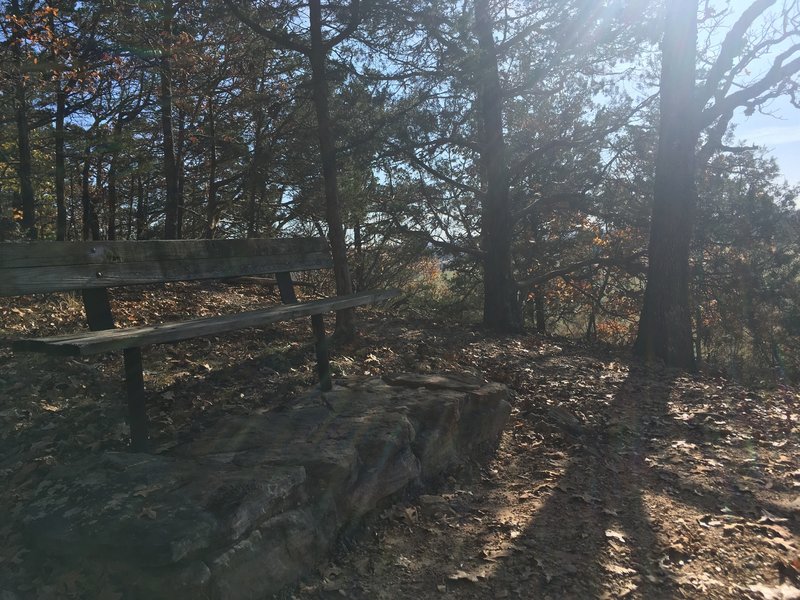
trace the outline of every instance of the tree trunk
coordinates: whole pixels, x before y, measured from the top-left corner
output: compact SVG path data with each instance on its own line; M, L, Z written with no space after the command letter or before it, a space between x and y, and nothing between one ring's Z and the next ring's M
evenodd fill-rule
M116 223L118 203L117 184L117 172L119 156L119 146L122 128L121 122L118 119L113 128L112 145L113 150L110 159L107 180L107 187L108 193L106 207L107 205L107 240L116 240Z
M19 199L19 207L22 212L22 218L21 225L26 236L34 240L37 236L35 213L35 201L32 180L32 158L28 117L27 89L20 46L17 42L19 35L17 26L12 26L12 50L15 69L14 103L18 148L18 164L17 171L20 188ZM11 0L11 13L18 18L23 18L23 13L18 0Z
M309 0L309 6L311 45L310 59L312 75L312 97L317 119L317 127L325 195L326 219L328 226L328 236L331 247L337 295L346 295L352 293L352 283L348 265L344 230L341 215L338 191L336 150L331 126L328 102L328 89L326 67L326 50L322 37L322 20L320 0ZM351 307L337 312L335 335L346 340L355 336L354 311Z
M116 177L116 169L117 157L113 156L110 162L107 183L108 193L106 205L107 207L107 240L116 240L116 224L118 200L117 196Z
M65 241L67 233L67 215L65 201L65 179L66 171L65 148L65 134L64 130L66 110L66 95L59 75L56 79L56 107L54 129L55 159L55 190L57 214L56 221L56 241Z
M545 300L543 291L540 289L535 290L534 301L535 323L537 333L542 334L546 334L546 321Z
M135 225L136 239L139 240L143 239L143 235L146 227L147 211L147 200L141 174L139 174L137 178L137 197L136 218Z
M213 239L219 222L219 208L217 198L217 185L216 176L217 164L214 109L213 103L213 99L209 99L209 104L207 125L208 125L207 131L210 142L209 157L207 165L208 169L208 189L206 213L206 218L205 237L208 239Z
M482 204L482 218L481 227L484 256L484 302L483 325L492 330L502 332L514 332L522 330L522 312L513 275L511 250L513 231L510 209L509 184L503 128L502 93L498 71L496 50L488 0L475 0L475 30L479 45L480 57L478 72L478 102L480 110L483 139L481 154L485 170L486 181Z
M176 168L178 180L177 191L176 235L177 239L183 239L183 227L185 208L185 185L186 177L184 165L186 121L186 115L184 109L178 109L178 127L176 147Z
M696 197L695 183L696 147L699 136L697 109L695 105L695 73L697 33L697 0L673 0L667 7L665 34L662 45L662 69L660 85L661 113L650 236L648 273L644 300L634 352L647 360L660 359L670 366L694 370L696 366L693 351L689 297L689 254Z
M365 274L365 260L363 250L363 240L360 220L356 220L353 229L354 241L355 263L354 291L358 292L365 289L365 284L364 280Z
M254 123L254 148L252 160L248 170L247 181L248 208L247 213L248 225L247 234L248 238L256 237L259 232L259 190L263 188L264 174L265 151L263 147L264 112L260 102L254 109L253 119Z
M135 203L134 200L134 184L135 180L132 174L129 181L128 196L129 205L128 203L127 228L126 240L131 240L133 232L133 224Z
M172 24L175 11L171 0L164 0L163 7L163 29L165 37L165 44L160 62L160 107L162 132L163 164L166 188L165 219L165 226L164 235L165 239L177 239L177 225L179 201L178 196L178 175L173 136L172 101L172 75L171 46Z
M91 162L91 150L87 148L84 158L84 163L82 171L81 186L81 195L83 214L83 240L100 240L99 220L92 199L90 184Z

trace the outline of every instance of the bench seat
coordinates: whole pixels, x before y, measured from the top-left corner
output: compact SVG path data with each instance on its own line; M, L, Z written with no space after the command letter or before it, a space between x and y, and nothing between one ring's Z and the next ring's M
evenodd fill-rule
M154 344L175 342L197 337L215 335L242 329L260 327L277 322L326 313L347 308L377 303L397 296L400 292L396 290L371 291L295 304L278 305L267 308L220 316L201 318L179 322L119 329L111 329L48 337L17 340L11 344L15 351L39 352L53 355L84 356L139 347Z

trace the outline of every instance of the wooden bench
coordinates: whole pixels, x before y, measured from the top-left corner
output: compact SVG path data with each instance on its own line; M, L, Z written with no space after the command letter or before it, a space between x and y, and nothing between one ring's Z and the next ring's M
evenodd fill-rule
M298 303L290 272L332 268L332 260L324 238L291 238L281 239L63 242L0 243L0 296L14 296L48 292L81 291L90 332L12 341L14 351L40 352L53 355L82 356L121 350L123 354L132 449L146 452L148 439L141 348L150 344L167 343L198 337L216 335L310 315L321 389L328 390L331 386L328 347L323 318L324 313L386 300L398 294L397 290L373 291ZM274 274L283 304L234 314L153 325L116 329L107 290L111 287L259 275Z

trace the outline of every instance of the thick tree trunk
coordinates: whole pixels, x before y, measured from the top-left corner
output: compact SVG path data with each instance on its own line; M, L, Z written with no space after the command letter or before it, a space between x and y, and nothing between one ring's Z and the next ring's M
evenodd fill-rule
M645 295L634 352L648 360L658 358L670 366L694 370L696 366L693 351L689 297L689 254L696 198L695 181L695 154L699 133L695 93L697 26L697 0L673 0L667 7L666 27L662 47L661 112L649 249L649 263Z
M326 50L322 37L322 20L320 0L309 0L309 6L311 45L310 59L312 75L312 95L317 121L317 127L325 195L326 219L328 226L328 236L331 247L336 285L338 295L346 295L352 293L352 282L347 260L345 233L342 221L338 191L336 151L329 113L326 62ZM354 313L353 308L337 311L336 328L335 333L337 337L347 339L355 335Z
M475 30L479 45L480 57L478 72L478 99L483 131L482 158L485 169L486 182L482 202L482 244L484 253L484 301L483 324L490 329L503 332L516 332L522 329L522 312L513 275L511 250L513 230L510 208L509 184L503 128L503 115L502 92L498 71L496 50L488 0L475 0Z
M17 27L13 27L12 42L11 46L15 70L14 103L18 148L18 162L17 171L20 188L19 193L19 208L22 212L22 218L21 225L27 237L35 239L37 235L35 213L35 200L32 179L32 158L28 117L27 88L20 47L18 43L19 32ZM11 13L18 18L23 18L23 13L18 0L11 0Z
M165 44L160 62L160 96L159 100L161 116L163 159L163 165L166 188L165 217L164 238L169 239L178 239L178 211L179 207L178 190L179 179L174 144L172 110L173 106L172 97L172 77L171 44L172 24L175 11L171 0L164 0L163 7L163 30L165 37Z

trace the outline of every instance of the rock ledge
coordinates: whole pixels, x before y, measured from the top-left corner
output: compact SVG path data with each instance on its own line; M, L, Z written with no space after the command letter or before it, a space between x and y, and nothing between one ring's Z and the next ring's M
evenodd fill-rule
M229 600L261 598L285 588L322 560L340 532L385 500L412 484L432 480L496 440L511 413L505 386L458 375L423 375L406 373L336 386L330 393L308 392L286 411L226 418L197 439L161 455L107 453L56 469L37 489L35 501L16 517L24 521L32 551L55 557L66 568L77 568L88 580L101 574L129 598L213 598Z

